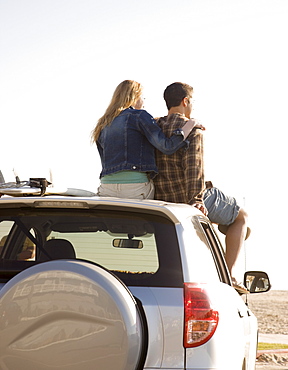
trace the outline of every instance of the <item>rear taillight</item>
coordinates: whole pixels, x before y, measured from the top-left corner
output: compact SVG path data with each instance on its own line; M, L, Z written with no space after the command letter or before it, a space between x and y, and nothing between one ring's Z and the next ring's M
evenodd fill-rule
M185 321L184 336L184 347L187 348L199 346L207 342L213 335L217 327L219 319L218 311L214 310L209 299L208 293L205 290L205 284L184 283L184 317Z

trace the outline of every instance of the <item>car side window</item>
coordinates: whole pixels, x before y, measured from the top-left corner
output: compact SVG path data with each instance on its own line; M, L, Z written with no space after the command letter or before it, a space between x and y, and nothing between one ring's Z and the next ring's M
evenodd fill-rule
M222 282L229 283L230 280L226 264L225 262L224 253L221 243L218 238L210 224L206 221L200 221L202 227L205 235L205 241L209 249L214 261L214 267L216 267L219 277Z
M24 241L20 251L17 255L17 260L26 261L35 261L36 249L36 245L32 242L30 238L26 237ZM30 230L31 236L32 234L35 238L35 233L33 229Z
M35 257L36 247L34 243L20 230L16 238L17 242L15 242L15 237L12 243L10 240L10 245L8 247L7 243L9 243L7 240L12 233L13 227L15 227L15 222L8 220L4 220L0 222L0 257L4 256L5 252L5 257L6 259L8 255L8 258L12 260L29 261L34 261ZM35 233L32 227L29 231L33 237L35 237ZM7 244L8 254L4 251Z
M192 281L210 282L212 283L221 281L212 251L210 239L205 230L198 216L190 219L194 228L191 231L186 242L185 243L190 245L190 248L186 248L186 256L187 262L191 265L189 269L190 273L189 280Z
M1 257L3 250L4 252L4 248L7 238L14 223L13 221L7 221L5 220L0 222L0 255Z

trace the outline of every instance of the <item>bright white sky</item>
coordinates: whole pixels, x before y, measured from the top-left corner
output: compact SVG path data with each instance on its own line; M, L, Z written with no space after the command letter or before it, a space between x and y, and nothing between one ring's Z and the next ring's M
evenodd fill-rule
M287 107L288 65L287 41L288 29L288 0L146 0L141 2L137 0L0 0L0 122L1 126L0 167L7 181L13 181L13 167L23 181L31 177L49 176L49 167L53 172L54 183L96 191L99 181L100 164L95 146L90 146L90 133L99 117L103 114L118 83L125 79L135 79L144 85L146 98L145 107L154 116L166 115L166 110L162 94L167 85L178 80L194 86L196 99L194 117L199 118L206 127L205 138L206 175L208 179L225 192L236 197L249 213L252 235L246 243L246 268L264 270L269 273L274 289L288 289L287 258L288 243L285 235L288 200L282 197L287 176L285 163L288 153L286 140L288 119ZM244 261L240 267L244 271Z

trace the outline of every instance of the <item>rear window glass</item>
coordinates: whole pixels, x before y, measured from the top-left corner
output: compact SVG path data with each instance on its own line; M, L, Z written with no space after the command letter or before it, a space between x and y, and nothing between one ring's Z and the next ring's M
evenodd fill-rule
M74 248L77 258L85 259L99 264L110 270L114 270L129 271L135 273L141 273L145 272L152 273L156 273L159 268L159 262L157 250L157 246L153 224L152 222L147 223L144 219L138 218L134 218L132 223L130 218L120 218L115 217L100 221L99 225L88 219L86 223L83 219L78 224L75 219L71 218L70 222L63 224L56 224L47 239L64 239L70 241ZM111 222L110 226L105 226L101 223L105 224ZM69 228L73 223L75 230ZM96 231L99 226L100 230Z
M115 211L83 211L75 210L71 211L59 210L34 210L21 211L21 217L13 210L14 215L0 217L0 230L7 241L2 252L2 270L5 271L5 266L12 266L16 272L33 264L60 258L74 258L87 260L105 267L123 280L127 285L170 286L182 286L183 282L178 243L174 225L171 221L161 216L135 212Z

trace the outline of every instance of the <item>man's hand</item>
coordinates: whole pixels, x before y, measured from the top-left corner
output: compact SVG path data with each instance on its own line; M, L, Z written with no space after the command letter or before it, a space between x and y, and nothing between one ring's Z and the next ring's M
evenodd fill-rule
M185 124L182 128L183 133L184 135L184 139L186 139L190 133L195 127L199 128L203 130L205 130L205 127L197 120L193 118L190 118Z
M208 211L204 205L205 204L199 203L194 203L193 206L200 210L206 217L208 215Z
M190 118L189 121L186 122L191 122L192 129L196 127L197 128L199 128L203 130L206 130L206 128L201 124L199 120L192 118Z

